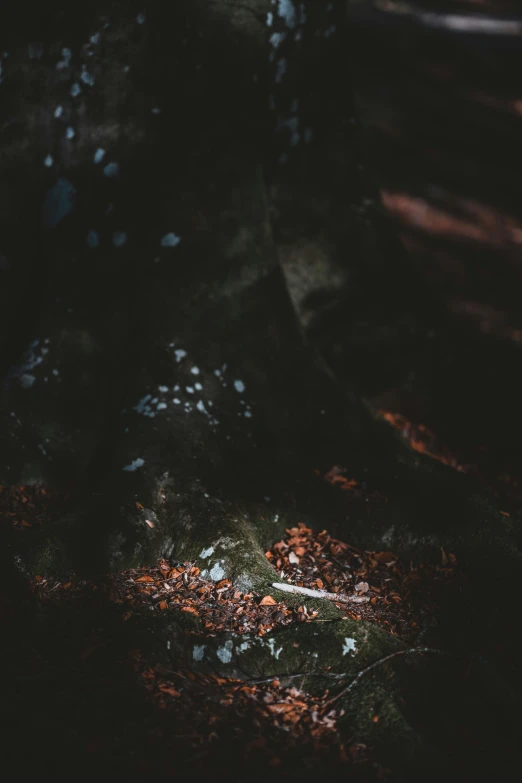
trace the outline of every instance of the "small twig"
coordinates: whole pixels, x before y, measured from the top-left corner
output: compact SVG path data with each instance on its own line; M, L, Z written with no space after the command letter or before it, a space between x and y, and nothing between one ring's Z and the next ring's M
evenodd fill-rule
M272 583L272 587L285 592L301 594L309 597L325 599L336 602L345 603L353 603L360 604L369 602L370 598L366 596L357 596L340 593L331 593L324 590L317 590L281 583Z
M379 666L397 657L407 655L419 653L432 653L442 655L446 655L450 654L440 649L425 647L416 647L397 651L378 660L359 672L350 683L346 686L337 694L326 701L324 706L328 706L336 701L350 691L363 676Z

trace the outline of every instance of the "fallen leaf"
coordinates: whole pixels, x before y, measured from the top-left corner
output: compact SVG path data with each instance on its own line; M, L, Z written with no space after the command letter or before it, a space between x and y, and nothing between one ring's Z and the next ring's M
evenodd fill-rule
M274 704L269 704L265 707L271 712L280 714L288 712L294 710L294 705L286 703L278 703Z
M168 684L160 684L158 689L162 692L174 697L180 697L181 695L172 685Z
M369 591L369 586L367 582L360 582L355 585L355 591L365 593Z
M147 583L154 582L154 578L149 575L144 575L142 576L137 578L135 581L140 583L147 582Z
M268 605L276 605L277 601L271 596L267 595L263 597L259 603L259 605L263 606Z
M379 564L387 564L392 561L397 559L396 555L389 551L383 551L379 552L372 553L374 558Z

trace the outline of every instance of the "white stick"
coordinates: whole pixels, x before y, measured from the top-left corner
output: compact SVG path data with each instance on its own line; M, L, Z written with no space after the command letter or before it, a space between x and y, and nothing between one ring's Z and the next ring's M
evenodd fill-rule
M331 593L324 590L317 590L281 583L272 583L272 587L290 593L302 594L314 598L320 598L345 603L366 603L370 601L370 598L366 596L351 596L340 593Z

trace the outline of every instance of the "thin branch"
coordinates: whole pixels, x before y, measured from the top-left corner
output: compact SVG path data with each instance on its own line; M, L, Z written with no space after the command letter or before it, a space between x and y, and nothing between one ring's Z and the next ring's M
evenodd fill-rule
M379 666L397 657L402 656L420 653L431 653L441 655L446 655L450 654L440 649L425 647L416 647L397 651L378 660L359 672L350 683L346 686L337 694L326 701L325 706L329 706L350 691L363 676Z
M442 13L420 9L411 3L393 0L374 0L370 4L379 11L409 18L424 26L439 29L444 29L456 32L511 36L522 36L522 20L518 18L511 18L480 14L460 14Z
M317 590L281 583L272 583L272 587L285 592L300 594L314 598L319 598L342 603L353 603L357 604L368 603L371 599L366 596L350 595L339 593L331 593L324 590Z

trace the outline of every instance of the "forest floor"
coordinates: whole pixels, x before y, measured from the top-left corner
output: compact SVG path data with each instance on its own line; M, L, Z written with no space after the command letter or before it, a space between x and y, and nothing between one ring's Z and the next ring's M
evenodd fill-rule
M66 580L9 578L1 595L4 663L5 762L21 771L17 779L124 775L128 780L189 774L205 780L244 779L336 779L342 770L358 780L392 780L394 773L373 756L371 745L347 730L337 698L352 688L355 699L360 678L372 677L379 660L355 677L326 669L320 681L311 676L286 671L285 676L225 677L181 658L173 663L157 653L142 631L151 617L170 614L186 618L184 634L191 635L191 619L210 637L225 631L257 637L296 623L327 622L305 607L277 602L271 595L243 594L226 579L216 583L205 580L194 563L170 563L162 560L155 567L110 574L96 580L82 580L71 573ZM438 562L413 565L394 551L362 551L321 531L298 524L264 553L277 572L279 581L352 599L336 602L347 618L370 621L404 642L412 655L445 654L442 646L423 647L426 629L436 624L437 614L466 588L466 576L452 552L441 549ZM416 424L407 418L410 396L394 390L373 400L376 411L416 449L455 468L483 478L512 508L520 505L519 489L522 473L516 459L498 475L480 450L474 463L466 462L466 451L452 451L433 427L433 406L429 428L418 418ZM59 517L68 499L42 487L1 487L0 492L0 522L30 531ZM469 779L465 764L485 741L504 762L515 754L509 734L485 737L471 714L454 717L458 730L451 739L456 773L461 780ZM357 494L361 488L342 466L334 466L321 477L343 492ZM378 725L380 716L377 708L371 720ZM382 659L385 664L405 650ZM423 416L416 396L416 414Z

